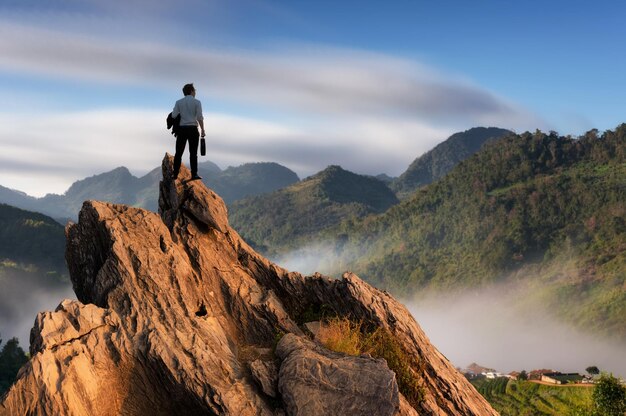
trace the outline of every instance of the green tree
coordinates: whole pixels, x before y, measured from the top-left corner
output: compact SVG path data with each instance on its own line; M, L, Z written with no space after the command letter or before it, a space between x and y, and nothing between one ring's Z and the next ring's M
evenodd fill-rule
M590 366L586 368L586 372L591 375L598 375L600 372L597 366Z
M623 416L626 412L626 387L621 384L620 380L616 378L611 374L602 373L594 389L592 396L595 413L600 416Z
M526 371L524 370L522 370L519 375L518 378L520 380L528 380L528 375Z
M8 390L15 380L19 370L28 360L23 349L19 346L19 342L17 338L11 338L4 346L4 347L0 353L0 396L7 390ZM0 344L3 342L0 338Z

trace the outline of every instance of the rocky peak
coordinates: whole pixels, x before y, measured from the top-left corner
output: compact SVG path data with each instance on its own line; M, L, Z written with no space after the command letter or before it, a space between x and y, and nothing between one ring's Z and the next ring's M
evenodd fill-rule
M381 415L493 415L497 414L454 367L434 348L405 307L388 294L374 288L350 273L337 280L317 274L306 276L280 268L252 250L228 224L227 211L222 199L199 181L190 181L190 172L183 167L177 181L172 179L173 158L167 154L163 161L158 214L141 209L95 201L84 202L77 224L68 224L66 258L78 301L63 301L54 312L40 312L31 333L31 360L22 368L17 382L0 401L0 415L40 415L61 414L84 415L283 415L344 414ZM366 356L354 357L330 351L307 337L300 325L307 311L322 309L387 330L417 364L411 368L423 391L423 399L412 407L399 390L396 378L385 360Z

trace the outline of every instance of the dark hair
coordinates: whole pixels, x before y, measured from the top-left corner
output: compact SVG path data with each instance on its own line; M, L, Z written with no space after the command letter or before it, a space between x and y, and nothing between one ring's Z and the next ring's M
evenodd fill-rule
M182 90L185 96L190 95L195 91L195 87L194 89L193 83L192 83L184 85Z

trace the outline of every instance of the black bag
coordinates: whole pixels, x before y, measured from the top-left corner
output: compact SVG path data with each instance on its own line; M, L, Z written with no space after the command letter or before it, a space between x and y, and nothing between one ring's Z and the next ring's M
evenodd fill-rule
M200 150L201 156L205 156L206 154L206 146L205 139L206 138L202 137L200 143Z

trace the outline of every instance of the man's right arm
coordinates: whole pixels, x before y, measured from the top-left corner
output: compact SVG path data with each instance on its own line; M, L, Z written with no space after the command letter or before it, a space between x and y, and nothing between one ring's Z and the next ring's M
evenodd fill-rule
M199 125L201 129L201 137L205 137L205 132L203 120L198 120Z
M202 111L202 106L200 101L198 99L197 103L196 114L196 118L199 125L201 129L201 137L205 137L205 132L203 119L204 119Z

